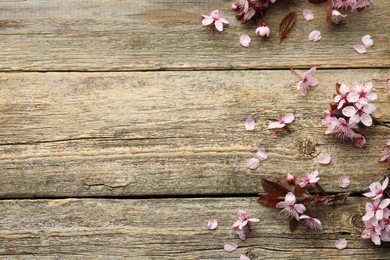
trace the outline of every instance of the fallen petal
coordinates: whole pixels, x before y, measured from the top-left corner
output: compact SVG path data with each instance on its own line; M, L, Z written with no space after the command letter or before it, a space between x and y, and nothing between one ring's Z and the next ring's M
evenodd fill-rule
M342 188L346 188L350 185L350 181L348 177L346 176L341 176L339 182L339 186Z
M247 46L248 48L251 42L251 38L247 35L242 35L240 38L240 42L242 46L247 48Z
M308 38L310 42L311 41L316 42L320 40L321 38L321 32L317 30L315 30L310 33Z
M362 40L363 44L366 48L369 48L373 46L373 41L370 35L367 35L363 36L361 40Z
M367 51L366 52L366 47L363 45L356 45L352 46L359 54L366 53Z
M254 130L255 126L255 122L253 118L252 117L248 117L245 121L244 125L246 130L249 131L250 131Z
M340 240L336 241L335 246L337 249L345 249L347 247L347 243L346 239L338 239Z
M241 255L240 258L240 260L250 260L250 258L244 255Z
M263 148L259 148L257 154L256 152L256 157L261 160L266 160L268 157L268 155L265 149Z
M252 158L248 160L246 167L251 170L254 170L258 168L259 166L259 159L257 158Z
M307 9L304 9L302 13L304 17L307 21L310 21L314 19L314 15L311 10Z
M331 156L329 154L325 153L321 153L317 158L320 164L324 165L329 164L331 160Z
M211 219L208 221L208 225L207 226L209 230L215 230L217 228L218 224L217 220L215 219Z
M232 243L225 243L224 246L224 250L228 252L231 252L236 250L238 246L236 245L238 244Z

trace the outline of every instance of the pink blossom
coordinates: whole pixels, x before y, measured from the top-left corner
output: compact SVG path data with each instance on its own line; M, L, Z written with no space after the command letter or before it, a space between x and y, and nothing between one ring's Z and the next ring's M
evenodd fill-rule
M314 15L312 11L308 9L304 9L302 13L304 17L307 21L310 21L314 19Z
M264 22L256 29L255 33L260 36L262 37L267 36L267 37L269 36L271 31L270 30L269 26L265 23Z
M339 180L339 186L342 188L347 188L350 184L350 179L346 176L341 176Z
M362 134L356 133L353 136L353 140L355 144L355 146L361 148L365 145L366 141L365 135L364 137Z
M289 173L287 175L287 181L290 183L295 183L295 176Z
M312 68L303 74L303 76L301 76L296 72L292 69L291 69L297 76L301 78L301 80L297 85L297 90L299 90L302 96L305 96L307 94L307 90L311 87L318 85L318 81L314 76L315 71L316 73L316 67L314 67Z
M316 30L315 30L311 32L310 33L308 37L309 41L317 42L318 41L322 38L321 33L320 31Z
M336 24L340 23L341 20L347 16L346 14L344 15L338 11L336 10L332 10L332 13L331 18L332 22Z
M322 230L322 225L320 221L320 220L317 219L306 215L302 215L298 218L304 220L306 225L311 229L315 229L314 230L318 229Z
M339 239L337 242L336 240L335 247L340 250L342 249L345 249L347 246L347 240L345 239Z
M240 42L242 46L248 48L251 42L251 38L247 35L242 35L240 38Z
M354 10L367 7L367 6L373 2L373 0L355 0L356 2L351 6L352 8L352 10Z
M383 219L383 211L390 203L390 199L386 199L382 200L379 198L380 199L376 199L372 202L367 202L366 205L366 213L363 217L362 219L363 221L367 221L371 219L375 216L375 219L379 221Z
M369 48L373 46L373 41L370 35L367 35L363 36L361 40L362 40L363 44L366 48Z
M366 228L365 229L362 233L361 237L364 239L368 239L371 238L371 240L375 243L373 244L379 245L381 244L380 237L382 228L379 225L377 220L373 219L369 220L364 222Z
M229 24L229 21L223 17L220 11L221 10L213 10L210 14L210 16L201 15L205 18L202 20L202 24L205 26L209 25L214 23L215 28L219 31L223 31L223 24Z
M207 226L209 230L214 230L216 229L218 225L218 221L215 219L211 219L208 221L208 225Z
M281 128L285 127L287 123L288 124L291 123L295 118L293 113L288 113L281 117L279 117L278 116L277 121L269 122L269 124L268 129Z
M337 9L341 9L342 8L347 9L348 7L352 7L356 2L356 0L333 0L333 7Z
M314 171L314 172L307 174L308 175L302 178L302 182L299 184L302 188L309 184L309 183L311 184L315 184L320 178L321 177L317 177L319 173L317 172L319 171Z
M320 164L325 165L330 163L331 159L330 155L327 153L321 153L317 158Z
M250 222L259 222L260 220L256 218L250 218L248 214L248 210L240 210L238 211L237 220L234 222L233 227L239 227L237 228L241 230Z
M268 155L265 149L263 148L259 148L256 154L256 158L258 158L260 160L266 160L268 157Z
M373 198L374 200L380 198L381 198L384 193L385 188L386 189L389 182L389 178L387 177L386 177L381 185L380 182L375 182L373 183L369 186L370 192L365 193L363 194L364 196Z
M372 82L368 82L363 85L359 84L355 84L354 89L354 91L350 92L347 97L348 102L352 103L357 102L363 105L367 105L368 101L372 101L377 99L377 95L375 93L371 92L373 87L373 86Z
M341 84L339 90L340 94L336 95L334 98L334 102L337 103L338 103L337 109L339 109L344 105L347 100L347 95L350 91L349 87L345 84Z
M224 246L224 250L228 252L231 252L236 250L238 246L236 243L225 243Z
M248 169L253 170L257 169L259 166L260 161L259 160L258 158L252 158L248 160L246 166Z
M357 102L355 106L349 106L345 107L342 111L343 115L350 117L349 122L353 124L357 124L361 122L366 126L371 126L372 124L372 119L370 115L370 114L376 110L376 106L372 104L361 105L361 104Z
M288 192L285 197L285 201L284 201L277 203L276 207L279 208L283 208L282 211L282 212L286 212L292 217L290 218L294 218L299 221L299 214L297 213L301 213L302 214L306 209L306 207L302 204L296 204L296 199L295 195L291 192Z
M351 139L352 141L355 134L354 129L358 129L357 125L348 123L345 119L341 117L339 118L332 117L331 119L330 117L330 122L326 131L325 134L331 134L338 138L342 140Z
M245 120L244 125L247 131L251 131L254 130L255 126L255 120L251 117L249 117Z

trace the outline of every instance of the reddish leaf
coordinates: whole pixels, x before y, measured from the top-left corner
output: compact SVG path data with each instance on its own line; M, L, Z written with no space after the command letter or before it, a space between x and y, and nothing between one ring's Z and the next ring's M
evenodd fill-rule
M319 183L315 183L315 187L317 191L318 192L322 195L323 195L327 196L328 194L320 185Z
M261 179L261 183L264 190L267 193L274 190L279 190L284 192L284 195L287 194L288 190L286 189L280 184L276 182L270 181L265 179Z
M306 200L306 199L310 197L309 196L306 192L304 188L300 187L301 186L297 185L294 190L294 194L296 198L297 202L302 202Z
M284 178L280 178L279 181L280 185L288 191L293 192L294 192L295 188L296 185L288 181L287 178L283 177Z
M297 19L297 16L295 11L291 12L284 17L280 23L279 30L279 34L280 42L278 43L282 43L281 42L287 35L288 34L295 23Z
M293 217L290 221L289 225L291 233L292 231L293 233L296 229L298 225L298 221L294 218Z
M308 0L310 3L317 4L325 3L327 0Z
M270 192L260 196L257 201L257 202L266 207L268 207L275 208L277 203L283 200L286 194L286 193L283 192L279 190L274 190Z
M326 9L326 22L328 26L330 26L332 21L331 19L332 15L333 7L333 2L332 0L328 0L327 2Z

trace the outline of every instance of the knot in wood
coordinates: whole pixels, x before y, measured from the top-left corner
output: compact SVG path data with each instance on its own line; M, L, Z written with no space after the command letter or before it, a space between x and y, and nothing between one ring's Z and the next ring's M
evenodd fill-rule
M317 144L315 139L311 137L306 137L298 141L297 144L298 152L303 155L307 157L314 157L317 155L316 146Z

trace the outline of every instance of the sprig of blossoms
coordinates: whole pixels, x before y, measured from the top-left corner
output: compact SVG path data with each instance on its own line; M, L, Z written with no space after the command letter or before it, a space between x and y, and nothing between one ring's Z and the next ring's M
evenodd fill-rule
M377 95L372 92L373 85L370 81L364 84L356 83L351 88L345 84L336 83L336 93L333 98L333 104L331 105L329 110L325 111L325 119L322 120L322 124L328 127L325 134L330 134L342 140L350 140L354 142L357 147L363 147L366 142L366 138L360 131L360 126L365 126L369 127L373 124L373 120L371 114L376 110L376 106L369 102L377 99Z
M291 173L287 174L287 177L282 178L275 182L264 179L260 180L265 193L257 200L263 206L274 208L279 208L290 217L289 224L291 232L295 230L300 222L302 222L310 229L322 229L322 225L320 220L314 217L313 213L316 212L315 208L322 207L340 201L344 201L350 193L342 193L335 195L330 195L322 188L318 182L319 181L318 172L315 171L302 178L302 182L298 184L295 182L295 178Z
M390 208L389 210L390 201L389 194L390 196L390 188L388 188L389 179L387 176L382 183L378 182L373 182L369 187L370 191L363 194L365 196L372 199L366 203L366 207L365 205L366 212L362 219L365 225L365 228L362 233L361 237L365 239L371 239L374 244L380 245L382 241L390 242Z

